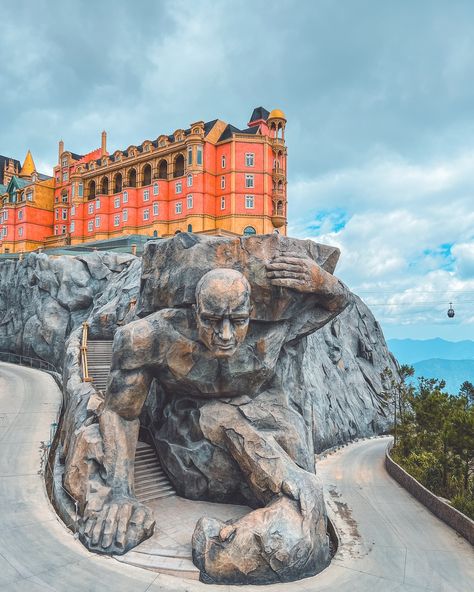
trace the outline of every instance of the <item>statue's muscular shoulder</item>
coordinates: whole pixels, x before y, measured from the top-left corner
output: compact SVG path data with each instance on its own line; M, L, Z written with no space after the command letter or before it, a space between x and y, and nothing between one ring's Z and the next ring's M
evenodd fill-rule
M113 346L115 362L123 369L132 369L144 366L159 366L165 362L169 351L174 349L178 343L192 342L193 337L189 319L189 312L181 309L163 309L143 318L132 322L120 328L116 333Z

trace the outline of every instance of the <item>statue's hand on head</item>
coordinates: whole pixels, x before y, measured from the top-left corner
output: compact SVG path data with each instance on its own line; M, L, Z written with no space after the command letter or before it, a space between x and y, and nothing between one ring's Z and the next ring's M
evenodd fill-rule
M88 506L84 513L83 523L80 533L81 541L91 550L104 553L123 554L137 545L152 535L155 523L151 510L135 498L122 497L107 499L100 509Z
M320 290L324 292L326 272L313 260L295 253L287 253L284 255L277 255L267 266L267 276L270 280L272 285L296 290L300 292L311 293L316 293Z

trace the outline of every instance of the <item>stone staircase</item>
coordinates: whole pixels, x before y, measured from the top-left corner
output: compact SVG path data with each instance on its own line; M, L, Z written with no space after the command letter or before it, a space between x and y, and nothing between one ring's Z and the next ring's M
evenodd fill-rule
M157 499L164 498L177 495L168 478L164 472L152 447L146 443L138 441L135 460L135 494L138 500L144 503Z
M113 341L95 341L89 340L87 343L87 355L89 375L93 380L94 387L97 390L105 391L112 358L112 351Z
M177 495L168 478L164 472L153 448L144 442L138 441L135 460L135 493L139 501L145 503L158 499ZM88 340L87 345L87 355L89 375L92 379L95 389L105 392L112 356L112 341Z

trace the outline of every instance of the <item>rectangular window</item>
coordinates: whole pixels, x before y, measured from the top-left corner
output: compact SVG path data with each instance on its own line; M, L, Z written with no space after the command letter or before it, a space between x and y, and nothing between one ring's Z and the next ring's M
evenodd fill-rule
M78 197L83 197L83 183L79 183L78 186Z
M57 208L55 211L55 219L58 220L59 218L59 211Z
M22 220L23 218L23 210L19 210L18 213L18 220Z
M175 193L178 194L182 193L182 182L180 181L178 182L176 182L175 189Z
M116 197L114 200L114 208L116 208L116 209L120 207L120 197Z
M224 210L226 206L226 202L225 197L221 197L221 201L220 206L221 210Z
M33 193L32 191L28 191L26 194L26 199L29 201L33 201Z
M149 209L145 209L143 212L143 220L145 221L149 220L149 216L150 214Z
M96 210L100 209L100 207L101 203L100 198L96 198L95 203Z
M224 155L222 155L221 160L221 168L226 168L226 156Z
M191 187L193 184L193 178L192 174L189 174L187 177L187 187Z
M149 201L149 199L150 193L148 189L146 190L144 190L143 195L143 200L145 201Z
M254 153L246 153L245 156L245 162L246 166L251 167L255 166L254 165Z
M62 179L64 183L66 181L68 180L68 172L66 171L64 171L62 175Z
M153 203L153 214L154 216L158 216L159 212L159 206L158 202L154 202L156 203Z
M100 225L100 218L101 217L97 216L95 218L95 225L97 229Z
M72 234L75 230L75 223L73 220L70 224L70 231Z
M128 203L128 193L129 192L125 191L123 193L123 203ZM120 201L120 198L119 199Z
M67 220L67 209L62 209L62 220Z
M68 161L67 157L66 157L62 159L62 165L63 167L67 167L68 165Z
M203 157L203 150L201 146L198 146L197 149L197 163L198 165L202 165Z
M226 183L226 181L225 176L222 176L221 179L221 189L225 189Z
M187 209L192 209L193 207L193 197L192 195L188 195L187 198Z
M18 230L18 236L21 237L23 236L23 227L20 227Z
M155 183L153 187L153 195L155 195L155 196L159 194L159 184L157 183Z
M123 222L127 222L128 220L128 210L126 209L124 209L122 213L122 218Z
M75 195L75 185L77 184L73 183L71 187L71 197L74 197Z
M94 212L94 203L89 203L88 208L88 212L89 214L93 214Z
M248 188L254 188L254 175L250 174L246 174L245 179L245 187Z
M120 215L116 214L118 215L114 215L114 226L116 227L120 225Z
M8 210L5 210L4 213L4 221L8 220Z
M245 198L245 207L248 209L253 209L254 207L254 196L252 195L246 195Z
M93 231L93 221L89 221L88 224L88 231L91 232Z
M75 206L72 206L71 209L71 216L75 216L76 210Z
M66 234L67 230L67 228L64 224L61 228L62 232L62 234Z
M62 203L68 203L68 194L66 193L65 192L62 196Z
M177 214L181 214L182 212L182 202L176 202L175 207L175 213Z
M192 165L193 158L192 157L192 147L189 147L188 150L187 155L188 153L188 165Z

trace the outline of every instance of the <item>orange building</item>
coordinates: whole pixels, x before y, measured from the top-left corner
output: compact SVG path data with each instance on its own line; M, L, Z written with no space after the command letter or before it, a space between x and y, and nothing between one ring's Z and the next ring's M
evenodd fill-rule
M38 173L31 154L29 150L20 169L16 160L0 157L0 161L4 161L3 174L0 178L0 250L4 253L26 252L43 246L45 237L51 230L53 219L53 207L54 181L52 177Z
M53 221L43 239L44 246L57 246L111 239L134 234L163 237L182 231L211 233L260 234L277 231L286 234L286 149L284 137L286 121L285 115L279 110L269 111L261 107L254 109L246 128L241 129L217 119L206 123L202 121L195 122L187 129L178 129L171 135L165 135L108 154L106 132L102 133L101 147L84 156L65 150L63 142L59 143L58 163L54 170L54 202L51 207Z

